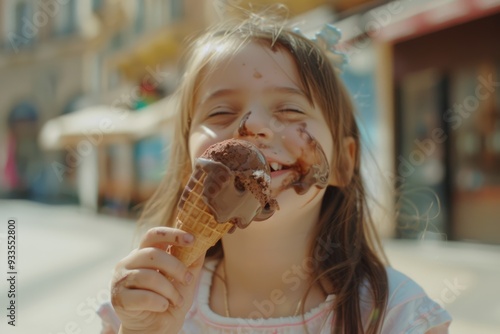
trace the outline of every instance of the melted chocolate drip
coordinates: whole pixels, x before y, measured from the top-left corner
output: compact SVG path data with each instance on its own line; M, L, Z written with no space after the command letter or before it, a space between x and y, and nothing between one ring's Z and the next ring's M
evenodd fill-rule
M306 129L306 123L301 123L297 131L299 136L305 139L302 149L302 155L298 157L295 163L288 168L295 170L298 174L298 178L291 182L288 178L281 187L282 191L292 186L297 194L301 195L306 193L313 185L320 189L324 188L328 185L329 173L329 165L325 154L319 143ZM251 110L242 117L238 129L238 134L243 137L248 136L255 135L249 131L246 126L246 122L250 116ZM264 208L261 214L263 220L265 219L267 210ZM257 144L259 148L267 148ZM269 211L271 216L274 211Z
M246 122L248 119L251 113L251 111L250 111L244 115L241 120L238 127L238 132L239 136L244 137L249 136L254 134L250 133L246 127Z
M306 131L306 125L301 123L301 127L298 129L299 135L306 135L306 147L303 148L301 157L298 158L295 165L300 175L299 179L293 182L292 185L297 194L301 195L305 193L314 185L320 189L324 188L328 185L329 173L329 165L325 154L319 143L310 133ZM313 158L312 164L309 162L306 156L312 154Z

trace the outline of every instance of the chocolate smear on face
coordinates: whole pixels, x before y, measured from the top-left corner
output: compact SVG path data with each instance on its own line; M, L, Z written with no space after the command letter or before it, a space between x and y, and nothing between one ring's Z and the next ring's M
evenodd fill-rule
M251 112L250 110L249 112L244 115L241 120L238 127L238 132L239 136L244 137L250 136L254 134L250 133L246 127L246 122L250 116Z
M329 176L329 165L325 154L318 141L310 134L305 130L305 125L297 130L302 133L302 135L306 137L306 149L303 150L302 156L298 158L297 165L300 166L300 178L293 183L294 190L299 194L305 194L313 185L321 189L327 187Z
M324 188L328 185L329 173L329 164L325 154L319 143L306 129L306 124L302 123L297 130L298 135L302 139L303 143L300 148L301 154L296 160L294 164L288 167L296 172L294 179L292 181L288 178L284 180L281 188L284 189L291 187L300 195L305 194L313 185L320 189Z

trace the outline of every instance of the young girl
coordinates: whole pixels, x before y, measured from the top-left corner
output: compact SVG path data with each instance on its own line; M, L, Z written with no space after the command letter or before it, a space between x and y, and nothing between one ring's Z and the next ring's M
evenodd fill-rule
M428 298L423 290L409 278L389 267L380 248L367 207L360 169L360 139L352 103L325 51L307 38L283 28L282 24L253 15L242 23L230 23L209 31L192 44L183 80L177 93L179 112L166 177L141 217L149 229L142 238L138 247L117 265L112 283L112 304L121 324L119 333L433 333L446 333L451 318L449 314ZM189 268L168 253L169 245L191 246L194 237L174 228L178 199L192 171L192 163L210 145L231 138L243 139L256 144L268 160L272 169L272 194L280 206L273 216L227 235ZM319 165L324 158L330 175L324 184L317 182L299 192L295 184L304 177L297 165L312 154ZM309 151L311 141L315 143L316 153Z

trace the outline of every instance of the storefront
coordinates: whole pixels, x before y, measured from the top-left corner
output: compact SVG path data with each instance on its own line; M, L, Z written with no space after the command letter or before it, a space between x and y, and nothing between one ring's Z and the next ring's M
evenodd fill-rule
M398 200L396 205L399 212L396 235L406 238L430 238L464 240L491 243L500 243L500 96L500 45L498 38L500 27L500 1L445 1L440 5L390 23L381 32L378 37L382 44L380 48L379 81L387 110L387 121L393 120L395 145L393 181L398 185Z
M158 176L148 174L146 178L138 178L144 173L152 172L150 166L144 166L151 158L151 152L141 152L141 159L137 160L135 148L136 143L153 139L162 141L160 146L165 147L171 132L171 120L175 111L170 98L165 98L137 112L102 105L86 108L51 120L43 125L39 139L41 147L46 150L66 150L61 160L52 162L51 167L55 175L62 179L67 173L76 173L78 194L81 205L95 211L103 211L118 215L128 216L134 204L140 203L149 197L154 190L153 184L149 180ZM155 159L153 167L159 164ZM158 152L166 152L163 148ZM152 153L156 157L156 150Z

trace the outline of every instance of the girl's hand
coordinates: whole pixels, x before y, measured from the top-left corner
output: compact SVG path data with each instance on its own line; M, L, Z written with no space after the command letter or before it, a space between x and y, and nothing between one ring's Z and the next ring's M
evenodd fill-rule
M165 251L169 245L191 246L193 240L193 236L181 230L167 227L156 227L149 230L140 242L140 246L117 264L111 285L111 301L116 312L122 323L120 333L178 333L182 327L186 314L192 303L197 282L205 256L200 257L192 266L188 268L176 258Z

